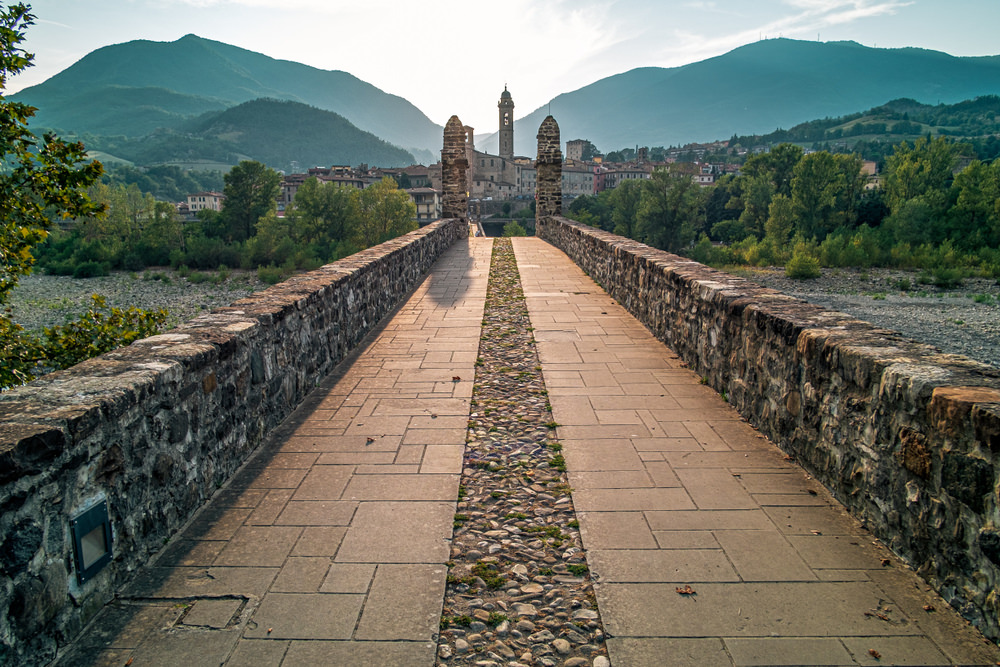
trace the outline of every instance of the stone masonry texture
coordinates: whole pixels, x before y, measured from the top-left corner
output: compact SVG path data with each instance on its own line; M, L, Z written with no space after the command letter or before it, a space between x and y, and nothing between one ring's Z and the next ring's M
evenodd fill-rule
M466 218L468 204L467 179L468 161L466 154L465 138L466 134L464 126L458 117L453 115L446 125L444 132L443 146L441 155L443 188L442 203L442 214L444 218Z
M567 253L580 267L751 422L827 486L844 505L990 639L1000 639L1000 510L997 491L1000 436L1000 373L987 366L931 348L837 312L829 311L640 243L558 217L539 218L538 235Z
M547 116L542 122L537 135L537 158L536 167L537 171L536 190L537 205L536 209L538 217L561 215L562 193L562 155L560 147L560 131L556 120L551 116Z
M243 299L171 330L0 394L0 664L44 664L94 616L115 593L241 465L261 442L419 281L441 253L467 234L467 226L458 220L443 220ZM69 520L101 499L108 503L113 534L113 561L91 580L78 584Z

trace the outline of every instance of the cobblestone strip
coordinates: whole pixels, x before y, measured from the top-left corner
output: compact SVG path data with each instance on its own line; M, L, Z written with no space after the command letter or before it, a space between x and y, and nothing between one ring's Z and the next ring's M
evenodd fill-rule
M558 443L510 239L497 239L494 245L461 482L436 665L579 667L607 667L609 663L600 618Z

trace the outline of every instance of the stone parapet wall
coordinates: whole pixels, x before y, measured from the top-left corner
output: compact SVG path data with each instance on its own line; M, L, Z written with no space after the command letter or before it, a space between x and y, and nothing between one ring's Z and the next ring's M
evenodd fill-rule
M256 447L422 278L442 252L469 233L461 220L444 220L287 281L195 319L179 327L0 394L0 664L45 664L53 658L57 647L73 637L131 576L232 474ZM113 560L90 580L78 583L69 520L103 499L108 504L113 534Z
M562 250L718 391L750 422L799 461L884 542L914 568L953 606L996 642L1000 637L1000 498L1000 371L962 357L948 355L842 313L830 311L666 252L559 217L539 219L536 234Z

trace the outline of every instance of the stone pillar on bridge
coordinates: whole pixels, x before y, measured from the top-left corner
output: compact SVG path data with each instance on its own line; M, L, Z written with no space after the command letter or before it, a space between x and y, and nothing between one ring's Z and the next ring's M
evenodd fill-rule
M545 118L540 127L537 135L536 188L536 221L547 216L561 216L562 190L562 157L559 126L553 117L550 115Z
M457 116L453 115L445 126L441 155L442 167L442 217L446 219L453 218L468 219L468 210L467 172L469 164L466 154L466 132L465 127Z

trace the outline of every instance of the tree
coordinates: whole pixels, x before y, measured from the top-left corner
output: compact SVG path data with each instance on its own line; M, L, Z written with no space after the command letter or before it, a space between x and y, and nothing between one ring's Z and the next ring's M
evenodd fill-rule
M704 226L704 214L700 189L687 172L658 169L653 172L651 179L643 183L636 223L636 239L660 249L675 252L692 243Z
M612 233L630 238L635 238L635 227L642 191L642 182L638 180L626 180L613 190L609 196L609 201L611 208L611 222L613 226Z
M886 193L886 201L892 213L897 213L905 201L921 196L930 205L944 206L948 187L952 179L952 171L957 159L954 147L943 137L930 141L924 138L918 139L912 147L906 141L897 146L893 155L888 158L884 178L884 186Z
M379 182L367 187L359 193L359 220L352 239L362 248L370 247L417 229L418 225L414 219L416 215L416 206L405 192L398 190L395 181L386 177Z
M0 95L0 153L4 157L0 174L0 303L5 303L20 276L29 272L34 261L33 248L46 238L54 217L65 218L82 217L98 213L102 209L88 199L83 189L97 181L103 171L100 162L89 162L82 143L65 143L49 132L40 141L28 128L27 124L36 109L23 103L9 102ZM33 56L20 47L25 29L34 23L29 6L18 3L0 12L0 89L5 89L8 77L22 71L31 65Z
M319 258L325 261L336 259L335 255L351 254L338 251L353 234L360 217L360 194L358 190L330 183L322 183L316 178L309 178L299 187L291 206L285 211L293 237L299 244L311 246Z
M65 218L82 217L98 213L102 207L91 202L83 190L101 178L102 168L100 162L88 162L83 144L62 142L54 134L46 133L40 141L27 127L36 109L26 104L10 102L0 96L0 267L0 306L5 305L20 276L29 273L34 262L34 248L46 238L54 217ZM12 321L6 311L0 314L0 389L32 380L32 370L43 353L39 343L25 334L23 327ZM32 64L33 56L21 48L25 31L34 21L29 6L19 3L0 10L0 92L5 90L8 77L24 70Z
M837 168L837 164L829 152L816 152L803 157L795 167L792 185L792 205L798 220L799 231L807 238L824 238L835 226L835 214L838 195L846 186L843 174Z
M953 185L955 203L949 213L948 235L961 247L970 250L983 246L996 247L1000 242L1000 161L994 161L990 166L978 161L974 161L955 177Z
M221 215L225 235L231 241L245 241L253 235L257 222L269 212L276 209L276 201L280 191L281 177L277 172L256 161L243 161L231 169L224 177L225 184L224 193L226 197Z
M803 149L795 144L784 143L774 147L769 152L756 154L748 158L742 169L743 174L753 177L761 177L770 182L776 193L791 197L791 182L794 175L794 169L803 156Z

